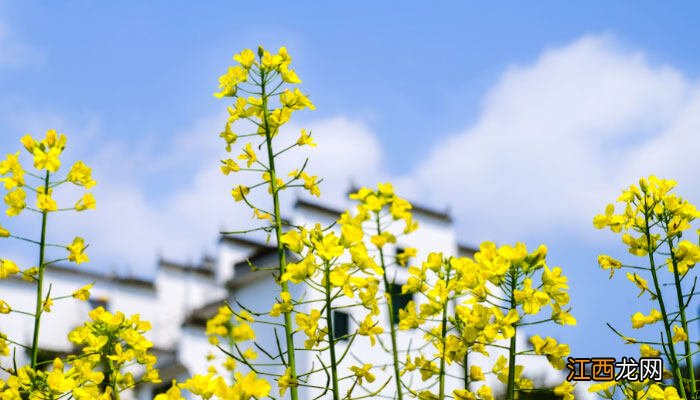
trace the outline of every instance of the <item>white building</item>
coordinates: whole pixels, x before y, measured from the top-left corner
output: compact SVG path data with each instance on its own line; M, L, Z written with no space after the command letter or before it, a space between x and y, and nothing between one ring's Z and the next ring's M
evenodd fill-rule
M95 282L91 300L86 304L70 299L57 302L52 312L43 315L41 331L42 357L46 359L73 351L66 337L69 331L84 322L90 308L102 304L110 311L119 310L128 315L138 313L153 324L149 339L153 342L163 385L143 386L130 395L138 399L151 399L154 394L169 387L171 379L183 380L196 373L205 373L211 362L205 357L210 353L216 354L218 350L210 345L204 333L205 324L225 301L235 304L234 300L257 311L267 311L271 309L279 290L270 271L251 271L247 259L259 268L277 265L276 247L244 237L223 236L219 240L215 258L206 256L196 265L183 264L164 258L160 258L153 281L125 277L98 275L76 267L50 266L45 277L52 285L52 293L69 293L90 282ZM386 254L392 254L397 248L416 247L420 258L424 258L430 251L442 251L445 255L471 256L476 249L459 243L449 214L414 205L413 213L420 226L417 231L403 238L394 246L385 248ZM287 219L295 225L319 223L329 225L339 217L340 210L311 201L298 199ZM35 286L17 278L0 280L1 296L17 310L33 310L35 298ZM360 364L351 355L376 365L388 364L389 359L379 347L370 347L368 338L357 336L340 370L341 374L349 374L348 366ZM31 343L33 318L13 313L0 317L0 330L15 340ZM552 385L562 380L561 372L553 371L542 357L527 363L545 378L543 384ZM274 332L264 326L256 326L257 342L272 353L276 352ZM353 329L353 324L364 317L366 311L357 309L346 316L337 315L337 329ZM307 371L320 364L310 352L298 352L297 358L298 371ZM403 349L422 340L420 332L400 331L398 346ZM407 280L407 270L392 266L388 275L395 279L399 288ZM385 371L372 371L378 376L373 388L387 380L390 368ZM319 395L319 390L301 389L301 399L311 399ZM292 285L291 292L295 299L306 293L303 285ZM326 374L319 373L312 378L315 385L326 386ZM453 388L458 388L460 371L454 369ZM339 354L344 353L346 342L340 341L336 347ZM28 358L18 350L17 356L20 366ZM304 333L297 333L298 347L303 347ZM389 331L388 321L382 321L385 333ZM419 380L411 387L422 387ZM397 297L397 302L409 300ZM392 380L386 388L393 388ZM425 353L431 356L432 349Z

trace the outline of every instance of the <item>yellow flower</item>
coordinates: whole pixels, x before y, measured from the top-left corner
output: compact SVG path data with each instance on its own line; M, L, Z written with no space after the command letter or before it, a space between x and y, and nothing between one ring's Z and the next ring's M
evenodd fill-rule
M274 304L269 314L270 316L274 317L278 317L283 313L287 313L292 311L293 305L291 301L291 294L288 292L281 292L280 295L281 301Z
M0 314L7 314L11 312L11 308L8 303L3 300L0 300Z
M315 272L317 268L313 254L308 254L304 259L297 263L291 263L287 264L286 269L284 273L281 278L281 282L290 281L294 283L299 283L305 279L311 277Z
M331 260L343 254L344 248L340 243L339 238L333 233L329 233L331 234L326 235L320 240L313 238L312 242L318 256L327 261Z
M296 253L301 253L304 247L302 233L305 234L305 232L299 233L301 232L295 229L289 231L285 233L281 236L280 241L283 244L292 251Z
M233 59L241 64L245 68L249 70L255 61L255 55L253 51L249 49L245 49L237 54L233 56Z
M282 64L279 69L281 77L284 82L292 84L297 84L301 83L301 81L297 75L294 70L289 69L286 65Z
M481 400L494 400L494 396L493 395L490 387L486 385L481 386L477 391L477 394Z
M480 381L485 380L485 376L481 368L482 367L480 367L476 365L472 365L471 367L470 365L470 372L469 377L474 381Z
M236 172L240 170L239 166L234 160L230 159L226 159L221 161L223 165L221 166L221 170L224 175L228 175L232 172Z
M360 325L358 329L357 333L364 336L368 336L370 339L372 347L375 345L376 341L375 335L383 333L383 328L371 319L371 315L367 315Z
M677 325L673 325L673 334L672 341L673 343L677 343L683 341L687 341L688 339L687 333L685 332L683 328Z
M0 226L0 238L5 237L10 237L10 232L1 225Z
M246 186L242 185L238 185L232 189L232 195L235 201L241 201L246 195L250 193L250 189Z
M90 289L92 288L93 284L89 284L84 286L72 293L72 297L79 300L84 301L88 300L90 296Z
M316 309L312 309L310 314L306 314L300 313L296 314L295 319L298 327L297 330L303 330L308 339L305 342L305 347L309 349L319 342L322 339L323 335L318 328L318 324L321 314L320 310Z
M554 394L561 397L564 400L575 400L574 391L574 387L569 381L564 381L559 385L554 388Z
M254 151L251 146L251 143L247 143L243 149L243 153L238 156L238 159L242 160L247 161L247 167L249 168L257 161L257 157Z
M9 207L6 211L6 214L11 217L19 215L24 208L26 208L26 194L24 190L20 188L16 188L5 195L4 200Z
M75 237L73 241L70 245L66 247L69 252L68 260L74 262L78 264L89 261L89 257L84 253L85 248L87 247L84 242L84 239L79 237Z
M173 379L171 388L166 391L166 393L162 393L155 396L154 400L180 400L182 399L180 390L177 385L175 379L174 381Z
M361 385L364 378L367 382L371 383L375 381L375 376L369 370L374 366L371 364L365 364L361 367L351 366L350 369L354 374L357 378L357 382Z
M54 304L53 299L49 298L47 298L43 303L42 307L43 311L48 312L50 312L53 305Z
M33 151L34 161L34 165L36 169L42 170L46 170L50 172L57 172L61 165L59 157L62 151L58 148L53 147L48 149L48 151L45 151L37 147Z
M640 312L635 313L631 318L633 328L637 329L649 324L652 324L662 319L662 315L657 309L653 309L647 317Z
M298 386L298 380L292 376L291 368L287 368L284 375L280 376L277 381L278 385L279 391L280 396L283 396L286 391L288 387L294 387Z
M0 279L5 279L9 276L13 275L19 272L19 268L13 261L5 259L0 259Z
M87 193L75 204L75 208L77 212L83 211L89 209L95 209L96 207L96 202L94 197L91 193Z
M528 314L537 314L542 306L546 305L550 301L550 297L544 292L531 288L532 282L531 278L526 278L523 282L523 290L514 290L513 292L516 302L523 304L523 311Z
M232 67L229 67L226 73L219 78L219 87L221 91L213 94L218 98L235 96L238 84L247 80L248 74L248 70L241 66L236 66Z
M453 396L455 400L477 400L474 393L470 392L469 390L463 389L457 389L453 391Z
M301 134L299 138L296 143L300 146L307 145L311 147L316 147L316 143L314 142L312 137L311 137L309 133L308 135L305 129L301 129Z
M632 282L641 290L638 296L638 297L642 295L645 291L649 291L648 284L646 280L642 278L636 273L633 274L628 272L627 274L626 272L626 277Z
M648 358L653 357L657 357L660 355L660 351L647 344L642 344L640 347L640 351L641 357L645 357Z
M598 263L602 269L610 269L610 278L612 278L616 269L620 269L622 266L621 262L609 256L605 255L598 255Z
M86 188L86 189L90 189L95 186L96 182L92 178L92 172L91 168L86 165L81 161L77 161L71 168L66 179L70 182L78 186L82 186Z
M300 177L304 182L303 186L310 194L320 198L320 191L317 180L317 176L311 176L305 173L306 172L301 172Z

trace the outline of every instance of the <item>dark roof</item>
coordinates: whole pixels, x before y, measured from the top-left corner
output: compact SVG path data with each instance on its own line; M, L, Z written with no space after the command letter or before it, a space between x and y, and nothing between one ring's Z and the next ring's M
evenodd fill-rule
M230 290L234 290L239 287L244 286L265 277L273 275L273 270L267 268L277 263L277 247L268 247L270 248L259 249L246 260L234 264L234 272L233 277L226 283L226 287ZM287 252L287 259L289 259L291 253ZM252 269L251 265L255 268L264 268L262 269Z
M189 272L193 273L207 277L213 277L214 273L211 267L211 261L206 258L203 261L201 265L185 264L171 261L160 258L158 262L158 268L168 268L177 269L184 272Z
M473 246L461 243L458 243L458 254L468 254L472 257L477 251L478 253L478 248L477 248Z
M439 220L449 223L453 221L451 216L447 210L438 210L419 204L409 200L409 202L412 206L412 210L425 216ZM347 194L358 192L359 188L351 186ZM340 211L336 214L340 215Z
M219 241L224 242L246 246L257 248L272 247L265 243L244 237L241 235L225 234L221 234Z
M229 299L226 297L221 298L206 304L190 312L183 322L183 326L205 327L208 320L212 318L217 314L219 307L223 305Z
M304 208L309 209L323 213L334 218L338 218L342 213L343 211L332 207L327 205L322 205L318 203L309 201L304 199L298 198L293 206L296 208Z
M106 275L83 269L60 264L58 265L49 265L46 270L50 272L56 272L64 274L71 274L92 279L109 281L118 284L130 286L134 286L150 290L154 290L155 288L153 281L131 276Z

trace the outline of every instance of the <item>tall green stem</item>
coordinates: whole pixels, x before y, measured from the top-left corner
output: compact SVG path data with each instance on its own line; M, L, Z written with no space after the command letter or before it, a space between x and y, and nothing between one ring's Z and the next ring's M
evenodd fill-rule
M686 307L684 302L677 262L673 249L671 238L667 238L667 242L672 263L673 268L674 282L682 327L684 332L688 333L687 319L685 311ZM684 346L687 370L690 383L690 393L694 394L697 390L696 383L689 338L684 339Z
M510 339L509 351L508 380L506 394L506 400L514 400L515 396L515 371L516 349L516 345L517 325L513 324L514 331L513 335ZM516 309L516 302L514 292L516 288L517 280L517 272L512 268L509 275L510 281L510 305L511 309Z
M392 289L391 285L388 280L384 255L382 247L377 246L379 253L380 262L383 273L383 278L385 293L386 293L389 318L390 333L391 339L394 376L396 387L396 392L399 400L403 400L402 387L400 375L400 366L398 356L396 327L394 323L395 316L394 318L393 302L391 297ZM376 221L377 236L382 234L379 212L375 213Z
M451 264L447 263L446 279L445 277L446 283L447 297L443 303L441 334L440 342L442 347L441 352L440 363L439 386L439 399L443 400L445 397L445 367L446 362L445 358L447 327L447 313L449 293L449 288L451 268Z
M333 391L333 400L339 400L338 374L336 369L338 368L335 351L335 342L333 326L331 300L330 269L329 262L325 261L325 268L324 278L325 284L325 302L327 325L329 346L331 361L331 368Z
M36 294L36 304L34 318L34 327L31 351L31 368L36 370L39 345L40 321L43 308L43 279L45 266L44 264L46 241L47 216L48 212L44 210L42 213L42 217L41 236L39 246L39 255L37 291ZM46 171L44 182L44 190L48 191L49 185L50 173Z
M672 336L669 321L658 278L653 254L654 250L652 244L651 233L649 223L651 209L647 203L648 196L644 195L644 206L645 228L644 233L647 243L647 249L652 277L658 303L661 310L666 336L668 342L667 344L674 382L681 398L686 398L685 389L682 383L682 378L674 345L672 341Z
M268 101L266 90L266 80L265 71L261 69L261 90L263 117L263 126L265 134L268 157L271 190L272 194L274 210L274 224L278 257L278 272L280 277L286 272L286 256L284 247L281 242L282 230L282 223L280 210L280 206L275 165L275 158L272 143L272 134L268 120L269 116ZM284 314L284 323L287 351L287 367L289 368L292 379L295 383L297 378L291 312L287 310ZM298 400L298 387L295 385L290 388L291 400ZM281 292L288 292L288 283L285 281L281 283Z

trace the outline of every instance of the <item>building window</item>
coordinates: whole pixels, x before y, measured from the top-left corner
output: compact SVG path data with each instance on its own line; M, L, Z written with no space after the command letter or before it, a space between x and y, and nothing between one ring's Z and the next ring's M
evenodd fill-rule
M398 325L399 319L399 310L405 308L408 303L413 300L413 295L409 293L405 294L402 294L402 285L397 283L390 283L389 286L389 294L391 299L393 314L393 323Z
M348 341L349 325L349 317L348 313L340 311L334 310L333 313L333 337L338 340Z
M151 391L151 397L153 398L157 395L166 393L172 386L172 384L170 383L163 383L159 385L154 387Z
M405 258L401 256L404 252L404 248L400 247L396 247L395 250L395 261L397 265L402 266L408 265L407 264L407 260L401 258Z
M95 298L90 298L88 299L88 303L91 309L92 310L93 310L101 306L102 307L106 310L108 310L108 307L109 303L107 298L101 297L93 297Z

